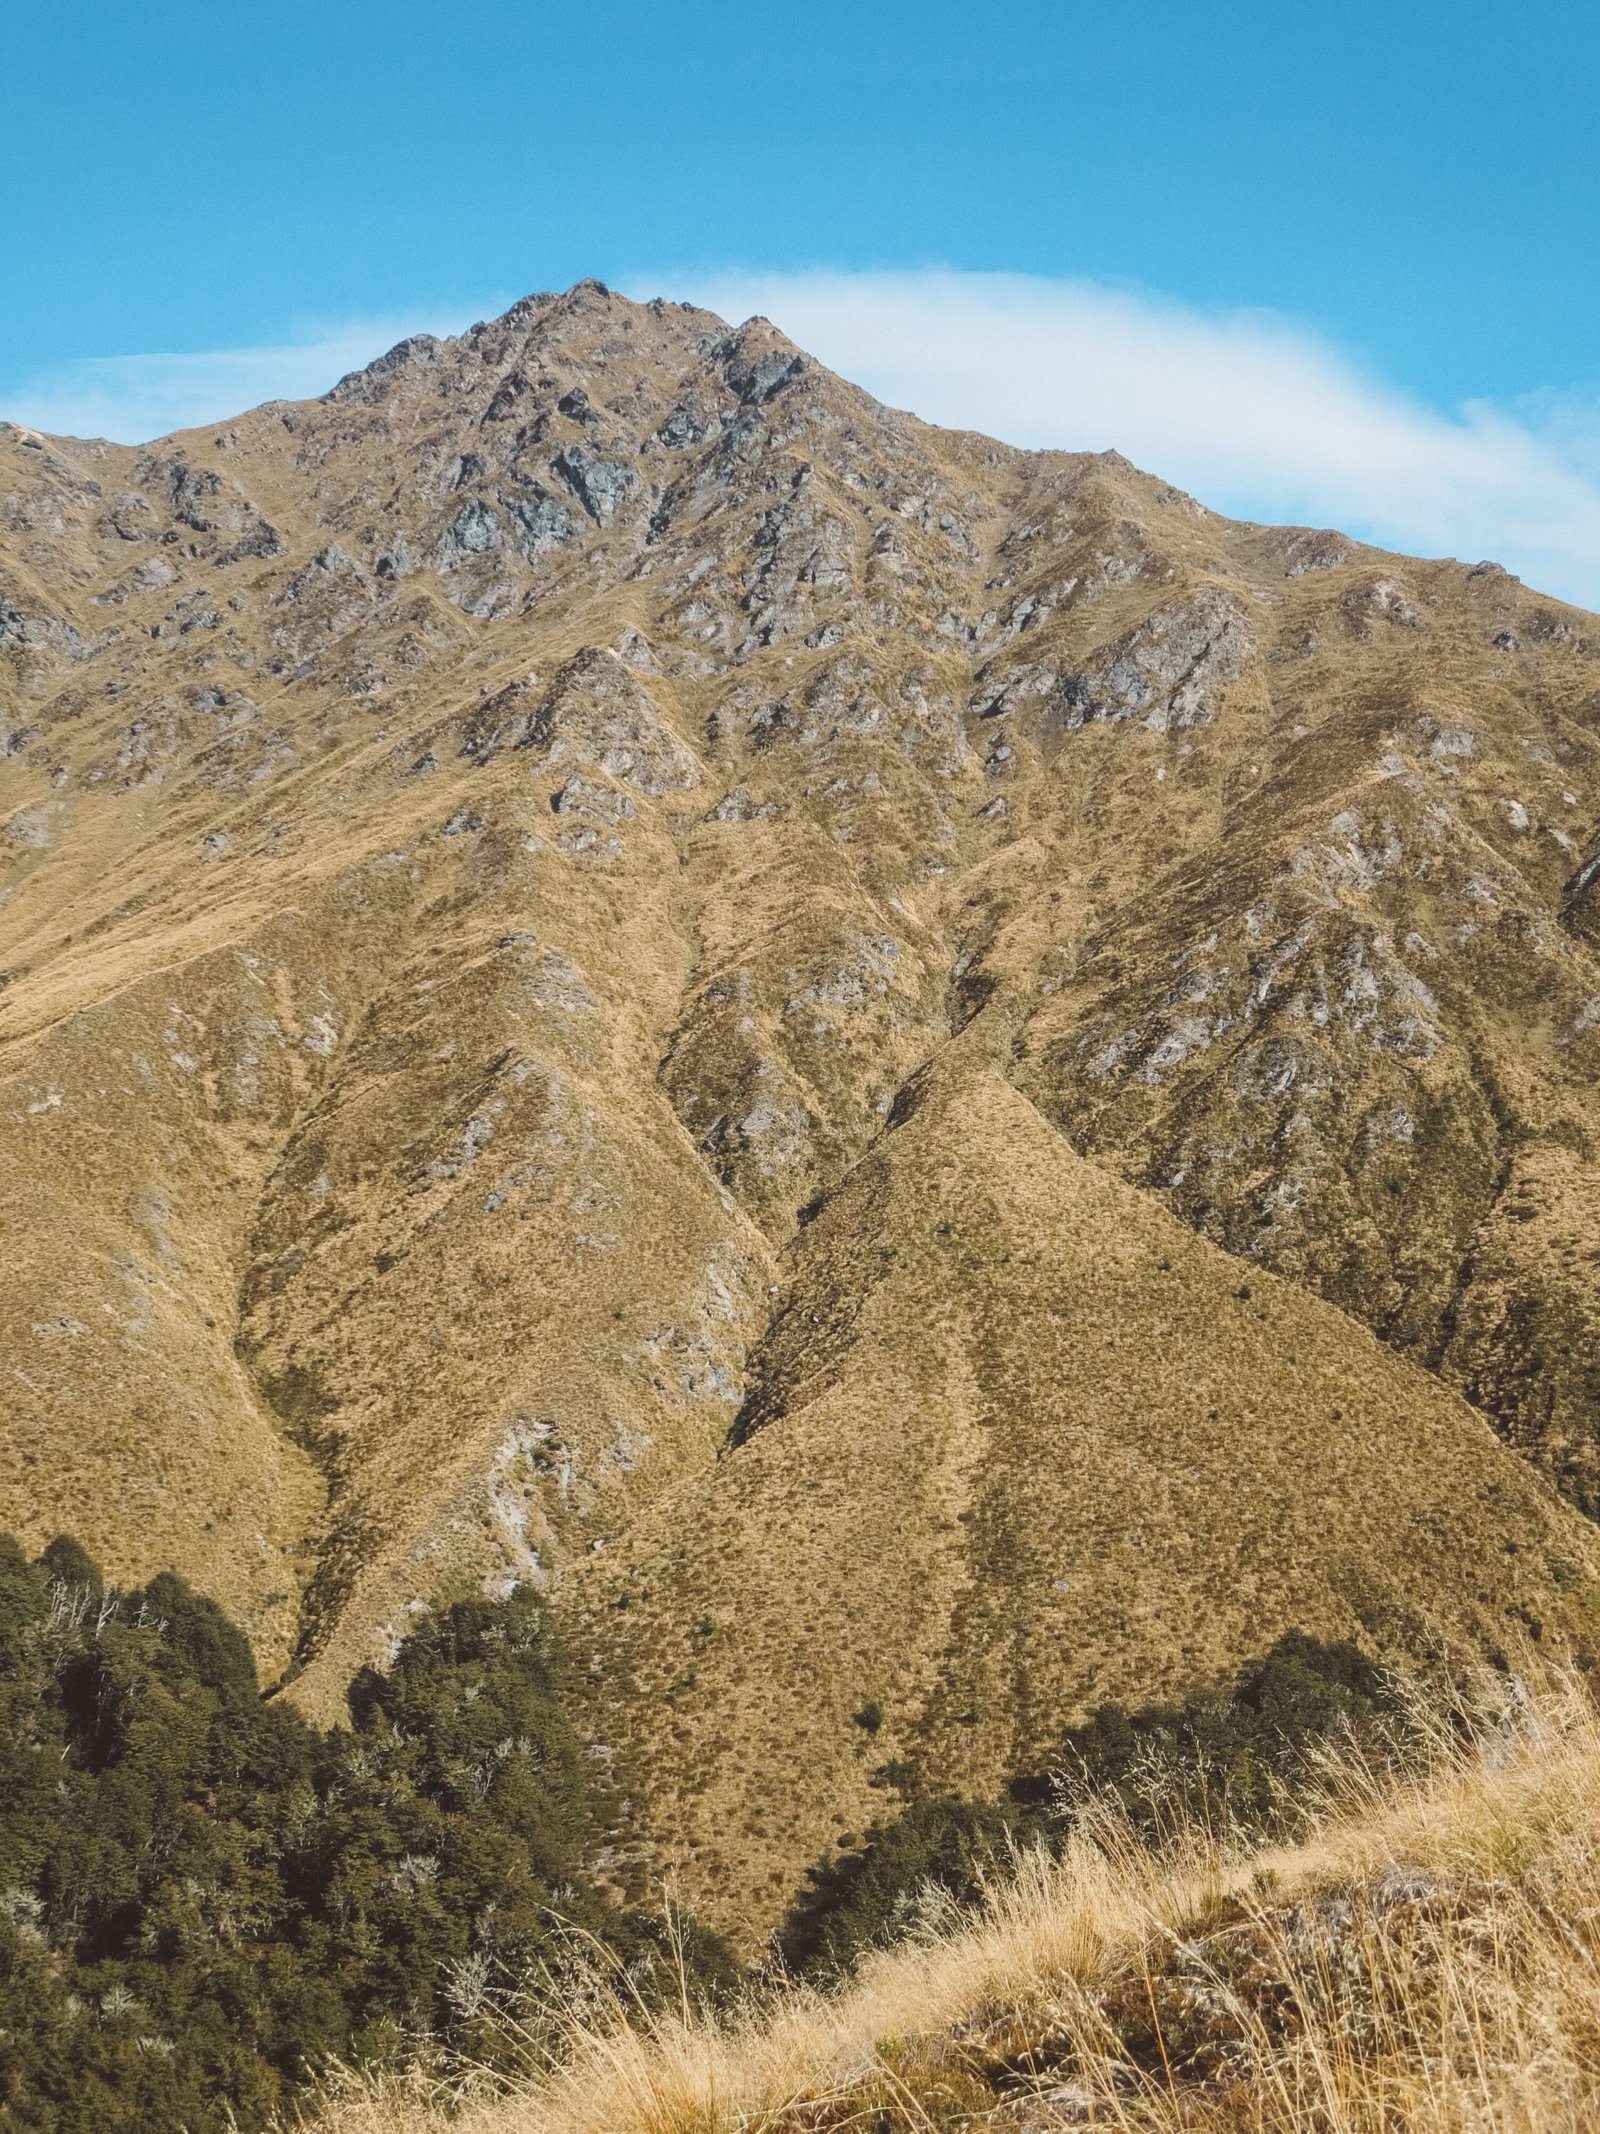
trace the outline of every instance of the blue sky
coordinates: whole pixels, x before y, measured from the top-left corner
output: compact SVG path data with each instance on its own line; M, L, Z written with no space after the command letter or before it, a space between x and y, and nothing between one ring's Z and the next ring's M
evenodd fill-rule
M1600 8L1413 0L1094 7L1020 0L762 4L474 4L56 0L9 22L1 147L0 414L132 438L278 393L312 392L414 325L454 326L583 275L760 309L886 396L1026 442L1118 446L1222 507L1270 517L1330 518L1404 546L1501 557L1554 590L1600 604Z

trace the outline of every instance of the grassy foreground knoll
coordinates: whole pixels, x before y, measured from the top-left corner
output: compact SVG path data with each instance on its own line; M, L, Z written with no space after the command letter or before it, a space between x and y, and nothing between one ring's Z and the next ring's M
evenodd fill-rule
M1399 1780L1349 1759L1316 1826L1297 1844L1251 1849L1194 1825L1155 1844L1111 1808L1085 1819L1060 1858L1032 1851L992 1882L980 1912L941 1917L934 1906L912 1938L871 1958L837 1990L792 1985L732 2016L644 2019L616 1995L608 2012L524 2029L528 2071L507 2090L355 2085L330 2108L324 2134L828 2134L845 2129L916 2134L955 2129L1261 2130L1261 2134L1357 2134L1357 2130L1577 2130L1600 2120L1600 1728L1586 1693L1558 1677L1532 1699L1516 1690L1465 1739L1440 1732L1418 1775Z

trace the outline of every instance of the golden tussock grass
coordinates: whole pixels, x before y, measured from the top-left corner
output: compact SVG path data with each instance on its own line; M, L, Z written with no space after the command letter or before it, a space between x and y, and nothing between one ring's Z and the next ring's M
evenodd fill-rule
M834 1991L780 1985L731 2013L644 2015L622 1990L523 2022L527 2072L507 2085L471 2076L337 2084L324 2109L329 2134L738 2134L923 2134L955 2128L1259 2129L1261 2134L1376 2134L1381 2130L1578 2130L1600 2121L1600 1722L1582 1687L1557 1678L1533 1700L1518 1700L1464 1744L1441 1733L1424 1772L1408 1779L1346 1767L1313 1834L1296 1847L1232 1851L1194 1830L1154 1850L1109 1816L1091 1817L1059 1861L1031 1854L993 1884L981 1913L938 1918Z

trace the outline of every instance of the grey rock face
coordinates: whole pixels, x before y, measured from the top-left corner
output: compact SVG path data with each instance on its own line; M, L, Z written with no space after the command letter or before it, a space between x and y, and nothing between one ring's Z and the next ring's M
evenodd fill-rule
M235 482L226 480L211 468L197 468L179 456L146 459L141 462L139 479L168 502L177 523L199 533L233 533L259 539L265 524L253 502ZM148 530L134 516L134 499L123 499L113 511L113 529L124 539L142 538ZM270 546L262 552L276 553Z
M570 444L558 454L554 466L590 515L601 527L610 525L619 509L639 488L638 476L629 465L601 460L580 445Z
M731 357L725 373L729 385L746 405L759 405L773 398L785 385L798 378L804 367L804 359L795 351L773 350L752 358L740 349Z
M26 615L7 599L0 598L0 644L59 648L69 657L80 657L84 642L76 628L49 615Z
M360 578L360 568L352 557L336 543L330 543L323 548L314 559L291 578L283 596L290 601L301 601L324 580L342 576Z
M421 566L421 561L411 541L403 535L395 540L391 549L379 555L374 564L375 573L380 579L395 580L415 573Z
M218 565L225 566L247 560L274 558L284 553L284 544L276 529L264 520L260 520L236 542L217 558Z
M669 450L682 450L703 440L713 425L713 419L695 406L691 400L685 399L676 405L656 433L656 441Z
M165 474L170 482L173 511L177 519L194 530L204 532L216 530L221 515L216 502L222 489L221 478L210 470L196 470L179 459L156 470Z
M1191 603L1156 610L1095 669L1068 677L1064 693L1064 723L1071 729L1097 719L1121 720L1141 716L1154 730L1167 731L1209 723L1215 718L1221 694L1239 674L1253 645L1242 609L1225 594L1204 593Z
M520 405L534 390L532 382L521 370L515 370L503 381L490 400L482 419L485 425L506 420L518 412Z
M440 568L450 568L468 555L488 552L500 546L501 521L498 513L481 499L473 498L462 504L440 541L438 553Z
M111 607L121 606L131 598L173 584L178 573L162 556L150 556L126 573L103 592L95 596L96 605Z
M634 626L626 625L619 633L612 648L625 663L639 672L648 673L656 671L657 664L652 648L647 638Z
M747 590L741 604L751 618L750 648L807 631L815 619L816 597L848 593L853 579L852 543L843 522L832 512L815 509L810 498L810 468L804 467L791 487L791 495L765 512L756 532L757 565L746 577Z
M1392 624L1403 628L1416 628L1421 622L1420 611L1404 586L1395 577L1385 576L1350 593L1344 605L1359 629L1374 623Z
M628 795L573 772L552 797L550 805L553 812L607 825L634 819L637 811Z
M729 791L711 811L708 819L720 822L744 822L776 815L779 811L776 802L754 800L745 785L739 785Z
M109 534L128 543L141 542L152 537L153 528L150 524L150 506L144 498L132 492L118 497L105 515L104 524Z
M1322 531L1308 531L1296 535L1289 543L1286 555L1285 576L1291 578L1298 578L1311 572L1339 568L1350 560L1351 552L1347 544L1336 535Z
M359 563L337 543L330 543L289 579L277 604L282 615L272 634L274 653L268 671L283 672L298 667L371 615L372 589ZM180 630L217 626L217 610L195 606L180 620ZM203 591L178 603L174 613L206 599Z
M513 522L513 539L530 561L572 541L574 529L569 511L559 500L536 485L529 497L510 496L502 500Z
M519 677L483 701L462 721L460 755L482 767L503 749L527 747L540 729L540 717L544 702L544 690L539 676L535 674Z

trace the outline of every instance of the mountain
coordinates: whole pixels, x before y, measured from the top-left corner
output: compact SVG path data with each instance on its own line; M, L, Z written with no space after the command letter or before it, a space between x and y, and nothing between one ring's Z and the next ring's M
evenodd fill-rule
M611 1781L619 1878L673 1861L725 1922L759 1925L886 1760L922 1757L976 1785L1012 1771L1100 1697L1190 1687L1298 1626L1392 1649L1588 1648L1600 1569L1596 1151L1600 1144L1600 623L1485 565L1396 559L1327 532L1231 524L1113 455L1029 454L880 407L775 332L586 282L447 341L408 341L325 396L133 449L0 428L0 1520L32 1547L66 1527L130 1581L173 1564L244 1623L265 1668L318 1716L439 1597L538 1583L582 1656L584 1724Z

